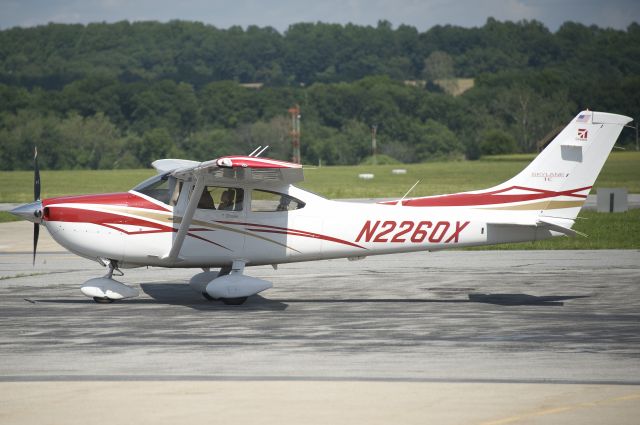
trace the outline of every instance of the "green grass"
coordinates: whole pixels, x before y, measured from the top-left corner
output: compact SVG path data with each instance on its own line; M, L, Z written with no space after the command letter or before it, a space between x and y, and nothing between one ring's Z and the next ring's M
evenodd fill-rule
M394 165L368 165L314 168L310 167L305 170L305 180L300 186L329 198L362 198L401 197L418 179L423 181L412 191L411 196L423 196L487 188L502 182L515 175L529 163L535 155L503 155L484 158L478 161L463 161ZM632 210L625 213L601 214L591 211L582 211L581 216L587 219L576 222L575 229L589 235L588 239L579 236L574 238L562 237L546 241L500 245L483 249L640 249L640 210ZM125 191L154 174L154 169L136 170L91 170L41 171L43 197ZM599 187L626 187L630 193L640 193L640 152L613 152L608 159L595 185L593 192ZM0 202L31 202L33 197L33 173L26 171L0 172ZM357 175L364 172L376 174L374 180L360 180ZM0 222L13 221L15 217L6 212L0 212ZM407 169L406 175L393 175L390 171L395 168Z
M599 213L595 211L581 211L579 216L584 219L578 219L573 229L586 234L588 237L577 236L573 237L558 237L542 241L498 245L470 248L472 250L544 250L581 249L640 249L640 213L640 209L635 209L622 213Z
M155 174L153 169L139 169L137 170L81 170L41 171L42 197L45 198L68 195L115 192L126 191L145 179ZM0 202L24 203L33 201L33 171L1 171L0 178L2 184L0 188Z
M535 155L504 155L486 158L476 161L435 162L416 164L392 165L371 165L313 168L305 170L305 182L301 183L302 187L329 198L363 198L400 197L418 180L422 180L410 196L424 196L487 188L500 183L517 174L532 160ZM613 152L609 157L594 187L626 187L630 193L640 193L640 152ZM357 178L359 173L373 173L376 177L370 181ZM393 175L390 170L401 167L407 170L407 175Z
M16 221L18 221L21 219L13 215L8 212L2 211L0 211L0 223Z
M418 164L341 166L316 168L310 167L305 170L305 180L300 186L328 198L360 198L401 197L418 179L422 182L412 191L411 196L424 196L487 188L504 181L518 173L530 162L534 155L527 154L489 157L476 161L431 162ZM134 170L85 170L41 171L42 197L125 191L155 173L150 169ZM626 187L630 193L640 193L640 152L612 152L594 187ZM0 202L29 202L33 200L33 173L29 171L4 172L0 173ZM359 173L374 173L375 179L367 181L358 178ZM394 175L390 172L395 168L407 169L407 175Z

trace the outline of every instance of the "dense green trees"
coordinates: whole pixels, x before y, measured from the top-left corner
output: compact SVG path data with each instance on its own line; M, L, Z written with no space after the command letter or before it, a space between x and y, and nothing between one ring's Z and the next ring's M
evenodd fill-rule
M28 29L16 28L0 31L0 169L30 168L33 145L39 146L43 168L117 168L146 166L154 159L167 156L205 160L223 154L246 153L258 145L271 144L270 156L287 159L289 151L287 108L299 103L302 110L302 154L306 163L353 164L370 155L370 126L377 125L379 152L402 161L422 161L437 158L478 158L481 154L535 151L537 143L582 108L600 109L640 117L640 24L631 24L625 32L567 22L554 34L538 22L499 22L490 18L482 28L438 26L422 33L407 25L394 28L384 20L375 27L316 23L294 24L283 35L272 28L234 27L224 30L199 23L178 21L77 25L52 24ZM457 98L442 92L432 81L448 77L475 78L475 86ZM259 91L239 85L251 81L265 84ZM622 142L632 142L632 131L623 132Z

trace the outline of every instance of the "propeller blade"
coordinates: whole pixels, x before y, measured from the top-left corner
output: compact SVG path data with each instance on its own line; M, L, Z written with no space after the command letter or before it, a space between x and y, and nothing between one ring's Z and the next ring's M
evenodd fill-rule
M37 148L38 147L34 148L34 201L40 200L41 185L40 180L40 176L38 164L37 159Z
M39 201L41 193L41 185L40 176L37 158L37 147L34 147L34 201ZM39 236L40 226L38 222L34 222L33 245L33 264L35 267L35 262L37 247Z
M33 265L35 265L36 252L39 235L40 225L34 222L33 246Z

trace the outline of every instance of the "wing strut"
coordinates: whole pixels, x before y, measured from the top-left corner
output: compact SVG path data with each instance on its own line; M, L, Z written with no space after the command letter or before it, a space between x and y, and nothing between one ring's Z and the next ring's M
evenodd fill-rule
M204 174L198 173L193 191L191 192L191 196L174 241L171 250L166 258L170 259L172 261L176 261L192 221L204 187L205 178Z

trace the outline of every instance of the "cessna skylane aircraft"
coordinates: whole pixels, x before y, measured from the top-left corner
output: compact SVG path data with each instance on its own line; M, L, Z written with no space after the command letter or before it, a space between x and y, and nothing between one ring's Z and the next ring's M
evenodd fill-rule
M531 241L578 233L571 228L622 128L632 119L625 116L587 110L579 113L525 169L510 180L489 189L437 196L419 197L367 204L329 200L292 185L303 180L302 165L259 157L256 151L248 156L228 156L204 162L174 159L157 160L153 164L158 174L127 192L40 199L40 180L36 156L34 192L36 201L19 207L11 212L34 223L34 261L40 225L44 226L58 243L75 254L98 262L109 269L105 276L88 280L81 287L82 293L100 303L138 296L138 290L115 280L112 276L122 268L148 266L203 269L190 280L190 286L209 300L219 299L227 304L242 304L248 297L272 287L271 282L244 275L245 266L265 265L338 258L358 259L373 255L418 251L429 251L513 242Z

